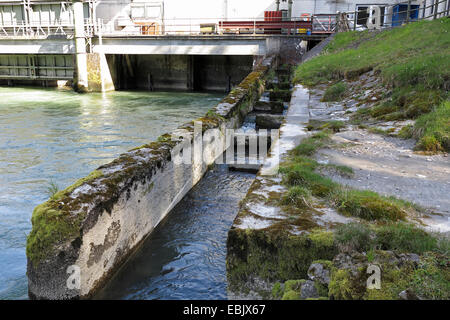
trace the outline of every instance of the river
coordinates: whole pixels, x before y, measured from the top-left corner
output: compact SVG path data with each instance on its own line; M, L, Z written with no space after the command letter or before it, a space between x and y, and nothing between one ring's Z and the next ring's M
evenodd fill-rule
M81 95L69 90L8 87L0 87L0 299L27 299L26 258L25 254L26 238L31 229L30 219L34 207L48 198L48 189L51 183L55 183L61 190L101 165L107 163L125 151L156 139L160 134L165 133L188 121L203 115L222 98L224 94L210 93L199 93L119 91L102 94L97 93ZM122 293L113 292L115 297L130 297L129 290ZM166 259L172 255L176 260L176 252L168 251ZM211 242L210 246L216 246L216 241L224 241L220 238ZM137 295L136 298L153 297L149 295ZM161 297L170 297L170 293L166 292Z

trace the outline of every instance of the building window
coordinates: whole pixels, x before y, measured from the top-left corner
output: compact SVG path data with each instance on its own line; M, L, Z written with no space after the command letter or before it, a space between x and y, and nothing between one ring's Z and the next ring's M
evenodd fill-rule
M356 6L357 16L357 25L367 25L367 20L369 17L368 8L372 5L358 5ZM382 26L384 23L385 9L385 5L381 6L382 5L377 5L380 7L381 17L380 22Z

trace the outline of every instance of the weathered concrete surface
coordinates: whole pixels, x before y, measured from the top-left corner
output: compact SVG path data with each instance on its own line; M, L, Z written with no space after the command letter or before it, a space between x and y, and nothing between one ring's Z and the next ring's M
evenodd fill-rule
M107 281L128 257L182 198L201 178L209 166L222 153L229 143L226 139L226 129L238 127L244 116L250 111L264 89L264 77L270 67L272 59L267 59L223 100L204 117L199 119L203 126L197 131L198 122L187 123L170 134L163 135L157 141L129 151L110 163L100 167L88 177L56 195L48 201L34 209L32 220L33 228L27 240L27 249L29 294L31 298L42 299L69 299L88 298Z
M263 294L268 281L277 280L284 280L305 277L311 262L318 259L330 259L336 254L336 248L328 241L317 241L317 239L326 239L330 235L327 231L337 224L352 221L352 219L341 216L334 210L324 207L318 207L307 209L302 209L295 212L285 210L279 201L288 189L282 184L282 178L278 171L280 162L285 160L289 151L299 144L308 135L306 127L309 120L309 93L307 89L299 85L295 87L285 120L280 129L279 139L273 141L269 155L246 196L242 201L239 212L228 235L227 246L227 274L230 298L255 298L254 294ZM250 292L250 296L245 295Z
M267 114L257 114L256 117L256 124L257 128L262 129L279 129L284 119L283 115Z
M88 53L87 56L88 87L88 91L93 92L102 92L111 91L115 90L111 75L105 55L101 53Z
M60 38L46 39L0 39L0 54L75 54L75 43L73 39L67 39L65 36Z
M251 71L253 66L253 56L223 56L209 55L203 56L181 55L137 55L108 55L109 68L113 74L113 81L118 89L127 89L134 88L150 90L199 90L230 91L233 87L238 85Z

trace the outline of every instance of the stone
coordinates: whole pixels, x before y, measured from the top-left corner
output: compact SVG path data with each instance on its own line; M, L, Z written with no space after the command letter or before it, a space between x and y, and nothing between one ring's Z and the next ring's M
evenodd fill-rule
M284 108L284 104L282 102L268 101L270 102L264 101L259 101L257 102L256 102L254 107L254 111L259 112L270 113L275 114L279 114L283 113Z
M316 298L320 297L319 296L318 292L315 286L314 281L308 280L301 285L300 296L301 299Z
M407 289L399 293L399 297L403 300L421 300L411 289Z
M420 258L419 255L412 253L404 253L399 255L400 262L403 264L406 263L411 263L416 267L418 266L420 262Z
M284 119L285 118L281 115L263 114L257 114L256 119L256 126L260 129L279 129Z
M317 281L322 284L328 286L328 285L330 281L330 271L324 264L320 263L312 263L307 272L308 276L310 280Z

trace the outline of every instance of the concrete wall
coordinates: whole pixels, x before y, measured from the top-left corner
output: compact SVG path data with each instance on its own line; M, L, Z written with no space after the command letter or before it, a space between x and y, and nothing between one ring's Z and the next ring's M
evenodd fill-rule
M200 91L204 90L221 91L230 91L232 87L239 84L252 70L253 56L204 56L198 55L194 56L184 55L108 55L109 69L112 70L113 79L116 89L130 89L135 88L149 90L191 90Z
M101 287L139 246L158 224L195 184L201 179L207 168L227 147L231 141L226 138L226 129L238 127L246 114L250 111L264 89L264 75L268 72L272 59L266 59L233 91L204 117L199 119L203 124L201 130L196 130L196 122L186 123L170 134L161 136L157 141L129 151L110 163L99 168L87 177L80 180L74 185L61 192L34 210L32 220L33 228L27 240L27 255L28 263L27 272L30 298L43 299L73 299L90 297ZM190 161L176 162L183 156ZM188 150L194 150L191 157Z

